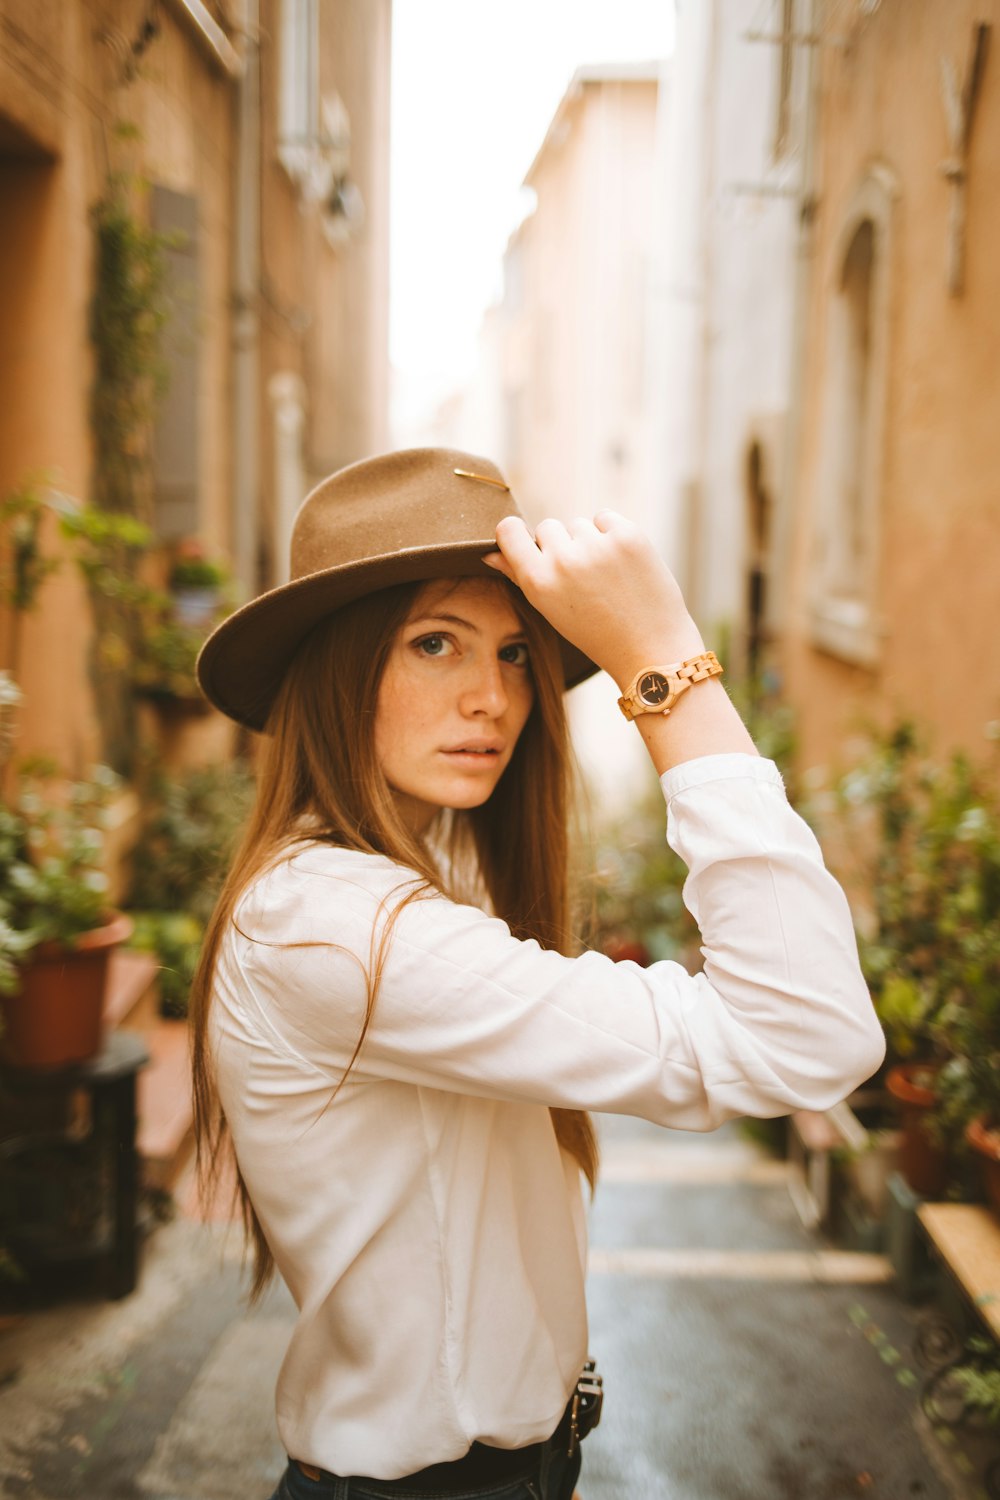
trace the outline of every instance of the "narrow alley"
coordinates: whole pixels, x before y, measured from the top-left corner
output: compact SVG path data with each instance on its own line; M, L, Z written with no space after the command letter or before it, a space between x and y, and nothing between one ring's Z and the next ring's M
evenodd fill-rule
M938 1474L918 1435L917 1398L921 1376L911 1354L917 1314L900 1300L879 1257L827 1250L800 1227L785 1186L785 1164L763 1154L733 1125L707 1137L664 1133L640 1121L604 1121L604 1169L593 1211L590 1298L593 1345L607 1388L604 1420L587 1442L582 1500L876 1500L981 1500L969 1463L957 1446ZM263 1500L283 1462L272 1410L273 1385L294 1316L288 1294L278 1288L248 1314L242 1302L239 1235L182 1217L152 1235L138 1292L121 1303L84 1303L34 1314L0 1341L0 1470L3 1500Z

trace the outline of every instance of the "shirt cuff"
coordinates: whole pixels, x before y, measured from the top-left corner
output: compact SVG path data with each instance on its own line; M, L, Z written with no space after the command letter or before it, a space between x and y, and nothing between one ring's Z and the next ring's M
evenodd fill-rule
M665 799L668 805L674 796L692 789L722 780L738 779L769 783L784 789L784 782L773 760L743 752L733 752L703 756L677 764L659 778Z

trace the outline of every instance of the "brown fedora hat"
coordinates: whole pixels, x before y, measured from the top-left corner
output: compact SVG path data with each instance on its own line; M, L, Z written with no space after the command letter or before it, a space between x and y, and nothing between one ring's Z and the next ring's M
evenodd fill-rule
M342 606L389 585L445 577L497 575L480 560L495 547L495 528L502 517L520 512L499 470L490 460L452 449L420 448L393 452L353 464L322 481L304 500L293 525L290 561L291 581L250 601L220 624L202 647L197 666L198 679L207 698L227 716L255 730L263 729L282 678L299 644L320 621ZM562 647L566 686L573 686L598 670L588 657L563 638Z

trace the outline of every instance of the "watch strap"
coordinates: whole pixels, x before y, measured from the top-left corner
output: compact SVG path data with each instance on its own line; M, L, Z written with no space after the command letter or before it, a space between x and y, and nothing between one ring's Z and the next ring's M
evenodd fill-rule
M629 722L643 713L655 713L665 716L670 712L680 695L692 685L723 673L723 668L714 651L706 651L684 661L663 666L643 667L635 676L617 701L622 712Z

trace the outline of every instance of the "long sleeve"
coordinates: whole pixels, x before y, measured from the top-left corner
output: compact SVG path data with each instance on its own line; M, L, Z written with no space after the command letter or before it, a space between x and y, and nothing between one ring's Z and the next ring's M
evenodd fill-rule
M693 977L671 961L644 969L591 952L572 959L514 938L503 922L432 893L400 905L407 877L389 862L312 845L262 883L239 925L256 940L243 946L242 962L261 1009L283 1040L336 1082L353 1054L365 1012L372 929L391 924L373 1017L354 1071L358 1079L384 1079L487 1098L636 1114L671 1127L706 1130L735 1114L769 1115L833 1104L874 1071L883 1055L882 1035L863 981L846 898L826 869L813 833L789 806L774 764L746 755L721 755L685 763L663 777L670 842L690 868L684 895L702 933L706 969Z

